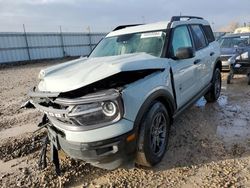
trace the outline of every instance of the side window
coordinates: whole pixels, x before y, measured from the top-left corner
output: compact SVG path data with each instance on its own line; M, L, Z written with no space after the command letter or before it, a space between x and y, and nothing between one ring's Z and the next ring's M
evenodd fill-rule
M203 25L202 27L208 41L210 43L216 40L215 39L215 38L211 28L209 25Z
M176 28L175 29L173 34L172 43L172 55L175 56L178 49L182 47L192 47L192 43L191 40L187 26L180 26Z
M207 46L206 39L200 26L198 25L191 25L192 36L193 36L195 46L196 50L202 49L203 48Z

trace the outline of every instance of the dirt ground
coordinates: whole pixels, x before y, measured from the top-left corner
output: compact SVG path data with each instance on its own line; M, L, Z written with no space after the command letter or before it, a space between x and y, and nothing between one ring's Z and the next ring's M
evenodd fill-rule
M27 93L29 89L37 83L37 76L40 69L55 63L55 61L50 61L18 66L0 68L0 183L0 187L116 187L210 187L250 187L250 88L245 77L237 77L233 80L233 84L228 85L225 83L226 73L223 73L223 79L222 92L218 102L208 105L203 97L194 105L183 113L174 123L171 129L170 140L168 150L162 162L153 168L132 167L129 169L118 169L111 171L99 169L80 161L73 160L61 153L60 154L62 169L62 177L55 176L54 168L50 162L45 170L38 170L37 163L41 145L40 139L45 135L43 131L32 134L41 119L41 114L33 110L19 110L20 104L27 99Z

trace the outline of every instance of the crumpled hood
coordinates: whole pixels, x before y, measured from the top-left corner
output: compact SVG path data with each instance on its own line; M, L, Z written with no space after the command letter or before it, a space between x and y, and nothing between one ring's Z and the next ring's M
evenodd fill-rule
M39 77L41 80L38 86L39 91L56 92L65 92L73 90L80 88L113 75L125 71L141 70L150 69L161 69L165 68L169 66L165 58L158 58L145 53L139 53L135 54L129 54L117 56L102 57L90 58L81 58L61 64L47 68L48 69L41 70Z

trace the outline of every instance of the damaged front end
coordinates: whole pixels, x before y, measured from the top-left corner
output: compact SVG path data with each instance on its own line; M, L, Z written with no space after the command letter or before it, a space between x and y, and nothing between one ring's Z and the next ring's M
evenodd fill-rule
M52 160L55 165L57 174L60 174L59 165L58 150L62 149L66 153L73 158L77 159L81 159L103 168L115 168L119 166L121 162L106 166L104 163L104 167L97 164L103 159L105 163L109 163L109 159L105 159L105 156L118 153L118 150L120 142L114 141L110 143L109 141L105 143L100 139L97 143L94 139L86 138L86 135L89 134L87 137L100 137L101 132L95 130L120 121L123 116L123 106L121 96L119 90L111 89L86 95L82 97L70 98L61 97L60 93L46 93L37 91L35 88L28 94L31 98L29 102L28 107L32 105L44 114L43 121L39 124L40 128L45 126L48 130L48 137L45 138L40 158L40 167L46 167L46 145L50 142L52 155ZM76 135L75 139L71 138ZM91 132L91 130L96 132L97 133ZM108 134L104 132L101 134Z
M145 70L122 72L86 86L75 90L61 93L57 92L48 92L40 91L34 87L29 93L30 100L23 107L33 107L45 114L39 126L40 128L44 127L48 129L48 136L43 141L43 147L41 153L39 164L40 168L46 168L46 156L47 144L51 144L51 160L55 165L57 174L60 174L60 168L58 154L58 150L62 149L66 153L71 157L75 159L80 159L90 163L95 166L107 169L114 169L124 164L134 158L136 147L136 142L133 130L133 122L124 118L124 106L122 96L122 92L127 85L142 79L161 70L153 69Z
M168 65L164 61L159 58L157 59L148 55L143 54L139 55L131 55L122 57L129 62L117 63L100 63L94 58L88 61L96 61L91 64L79 60L65 65L56 66L40 72L39 76L40 82L37 88L33 88L29 93L30 101L23 106L28 107L33 107L44 113L43 121L39 124L40 128L45 127L48 131L48 136L44 140L44 146L41 153L40 162L40 167L46 167L46 149L47 143L51 145L52 160L55 165L57 174L60 174L60 168L58 154L58 150L62 149L71 158L83 160L95 166L106 169L114 169L126 164L134 159L136 151L136 135L134 127L134 117L145 99L144 98L160 75ZM136 86L136 82L140 84L135 93L131 89ZM156 60L158 63L153 62L145 63L150 58ZM96 68L96 63L102 72L99 76ZM109 57L110 62L118 61L113 57ZM79 74L83 71L76 71L80 68L85 71L83 75ZM143 90L139 89L145 85L147 89ZM105 67L111 69L106 71ZM132 63L131 58L135 59ZM129 104L133 101L134 104Z

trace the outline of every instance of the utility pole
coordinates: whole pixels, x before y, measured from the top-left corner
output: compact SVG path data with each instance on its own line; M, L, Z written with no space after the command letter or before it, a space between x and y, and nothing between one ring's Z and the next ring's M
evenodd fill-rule
M24 35L26 46L28 57L29 60L31 60L29 48L28 42L27 35L25 27L25 24L23 24L23 29Z

